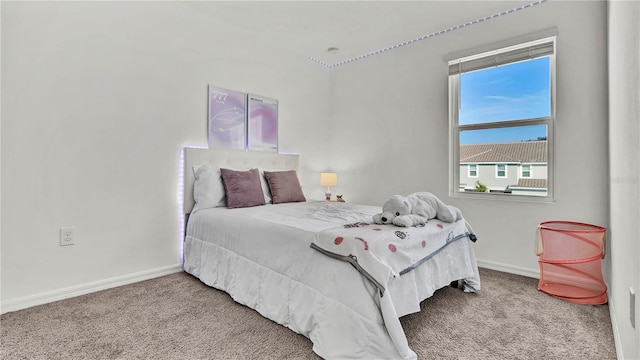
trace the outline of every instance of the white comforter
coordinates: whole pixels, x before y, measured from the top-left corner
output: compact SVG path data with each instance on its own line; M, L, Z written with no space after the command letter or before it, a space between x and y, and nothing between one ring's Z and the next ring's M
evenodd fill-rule
M398 317L418 311L420 301L432 295L434 291L457 279L465 279L475 290L479 290L479 277L472 244L467 238L452 243L415 270L389 280L384 296L380 297L377 289L349 264L326 256L309 247L318 232L347 223L370 221L372 215L380 211L378 207L319 201L303 202L235 209L218 208L202 210L190 216L184 245L184 269L208 285L226 291L238 302L255 309L264 316L308 337L313 343L313 351L326 359L413 359L417 356L409 347Z

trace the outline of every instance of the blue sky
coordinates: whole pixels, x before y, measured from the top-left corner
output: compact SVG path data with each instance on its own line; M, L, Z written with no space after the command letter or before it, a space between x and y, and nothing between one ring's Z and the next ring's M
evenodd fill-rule
M459 121L460 125L543 117L550 116L550 94L549 61L548 56L536 59L462 74L461 79L461 107L459 111ZM460 133L460 144L524 141L546 136L546 126L540 125L487 130L465 131Z

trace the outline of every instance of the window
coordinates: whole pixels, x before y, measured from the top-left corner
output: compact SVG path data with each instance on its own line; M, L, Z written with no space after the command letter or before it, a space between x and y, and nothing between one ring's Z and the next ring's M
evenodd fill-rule
M499 178L506 178L507 176L506 172L507 172L506 168L506 164L497 164L496 167L496 177Z
M469 164L468 167L468 177L478 177L477 170L477 164Z
M451 148L451 195L469 194L467 178L477 177L481 167L495 167L495 178L485 176L480 179L490 190L480 196L493 196L498 193L507 196L521 196L553 197L551 153L553 137L555 76L555 36L458 58L449 61L449 88ZM536 172L534 177L530 164L536 164ZM465 166L469 169L466 174L461 171ZM509 167L514 169L510 176ZM472 196L479 196L471 191Z

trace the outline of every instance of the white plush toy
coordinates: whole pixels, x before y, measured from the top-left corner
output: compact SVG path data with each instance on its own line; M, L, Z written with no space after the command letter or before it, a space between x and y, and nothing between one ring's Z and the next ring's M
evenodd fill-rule
M430 219L436 218L445 222L454 222L462 217L460 212L456 207L448 206L433 194L426 192L417 192L404 197L400 195L394 195L385 201L382 208L382 213L373 216L373 221L377 224L393 224L397 226L406 227L414 226L424 224Z

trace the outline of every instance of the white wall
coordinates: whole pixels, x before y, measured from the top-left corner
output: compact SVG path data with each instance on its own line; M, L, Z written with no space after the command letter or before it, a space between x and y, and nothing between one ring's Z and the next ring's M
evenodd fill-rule
M539 271L534 249L535 229L540 222L548 220L572 220L608 226L608 211L606 2L574 2L552 1L526 10L432 38L340 67L333 71L331 83L332 133L331 141L332 163L340 175L342 191L347 200L370 204L381 204L389 195L423 191L433 191L446 202L460 207L479 235L476 250L482 265L535 277ZM553 28L558 28L557 56L556 185L556 201L551 203L504 201L452 198L448 196L449 153L447 65L443 58L449 54ZM443 29L425 29L426 33Z
M638 294L640 290L640 245L638 239L640 232L640 164L640 1L609 1L609 40L609 132L610 154L610 193L611 209L610 213L611 233L611 281L609 305L617 334L618 355L620 359L640 359L640 310L638 304ZM632 327L630 316L631 306L635 307L635 328ZM635 304L630 304L629 289L634 289L636 296Z
M239 24L225 23L224 14L205 14L181 2L2 2L2 180L1 277L3 310L44 301L79 290L113 284L121 280L179 270L178 154L182 145L207 146L207 84L273 97L280 101L279 128L280 150L301 153L301 180L307 193L323 196L315 176L329 164L322 141L308 142L308 138L324 139L329 136L324 123L328 113L329 78L325 70L303 57L295 57L258 41ZM60 226L76 226L76 244L65 248L57 245ZM263 46L259 59L245 50ZM246 17L261 16L259 6Z

